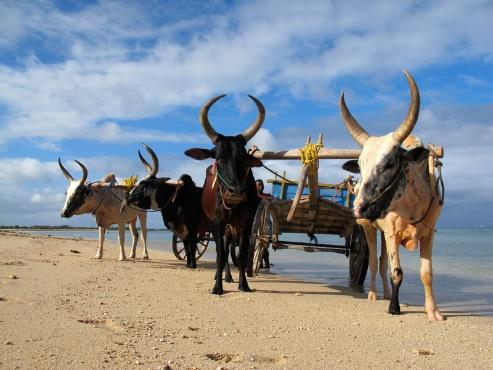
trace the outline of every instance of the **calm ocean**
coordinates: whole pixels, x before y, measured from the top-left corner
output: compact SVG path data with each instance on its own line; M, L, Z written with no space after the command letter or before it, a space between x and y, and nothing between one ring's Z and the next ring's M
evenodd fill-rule
M434 280L434 290L439 307L447 311L493 316L493 228L462 228L458 229L440 229L436 232L433 256ZM319 252L309 253L296 250L281 250L276 252L271 251L271 261L273 265L270 272L300 279L319 282L335 287L348 287L348 263L346 257L340 254ZM407 304L420 305L424 303L423 289L419 276L419 251L409 252L401 248L401 262L404 272L404 281L400 291L400 301ZM148 232L149 248L170 252L171 232L164 230ZM98 239L97 230L51 231L32 231L33 233L46 235ZM282 240L308 241L306 236L299 234L282 234ZM319 242L327 242L335 244L342 244L343 240L333 236L319 236ZM215 260L215 249L212 245L202 258ZM116 240L118 232L110 229L107 233L107 240ZM383 292L379 277L377 283L378 293ZM129 246L130 237L127 233L125 246ZM367 290L369 279L368 275L363 289Z

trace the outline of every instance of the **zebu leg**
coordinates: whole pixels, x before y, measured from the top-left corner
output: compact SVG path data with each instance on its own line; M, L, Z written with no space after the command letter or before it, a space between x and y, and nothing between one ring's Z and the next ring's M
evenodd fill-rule
M186 240L183 240L184 247L186 255L186 264L188 268L191 268L192 266L192 258L190 248L190 236L189 238L188 236Z
M118 241L120 249L119 260L122 261L126 260L125 252L124 248L125 238L125 224L123 223L118 225L119 236L118 237Z
M215 284L212 291L212 294L222 295L223 293L222 275L224 266L224 261L226 256L224 256L224 239L223 234L224 230L224 226L221 220L215 220L213 227L213 233L216 246L216 267Z
M224 243L225 251L225 256L226 260L225 267L225 274L224 281L230 283L234 283L234 281L231 274L229 262L229 257L231 245L231 233L229 233L229 237L228 238L228 233L226 233L225 238L225 245Z
M191 259L191 263L190 267L193 269L196 269L196 260L197 240L197 232L195 229L191 229L189 243L189 250Z
M131 221L128 223L132 238L132 246L131 253L129 258L134 259L135 259L136 251L136 247L138 240L139 234L138 236L138 231L136 225L136 219L132 221Z
M97 252L94 258L97 259L101 259L103 256L103 246L105 239L105 228L101 227L98 227L99 231L99 244Z
M395 234L385 233L385 238L388 254L390 266L390 277L392 288L392 292L391 299L388 312L395 315L400 314L400 308L398 294L399 296L399 289L403 279L403 272L400 263L399 250L400 240Z
M434 233L433 228L427 236L423 237L420 241L420 257L421 261L420 274L421 280L424 287L425 297L425 310L430 321L441 321L446 319L441 314L436 304L433 292L432 285L433 274L432 271L432 250Z
M250 239L249 240L251 229L251 224L250 227L246 227L242 228L241 233L240 239L239 264L239 281L238 290L245 292L251 292L251 289L249 288L246 276L246 271L248 260L249 247Z
M389 287L387 278L388 268L388 256L386 244L384 234L385 233L381 232L381 253L379 261L379 270L382 281L384 294L383 298L391 300L391 295Z
M138 215L141 229L141 239L143 246L143 251L142 258L145 259L149 259L147 247L147 223L146 225L147 217L147 212L143 212Z
M369 250L369 257L370 279L370 283L368 295L368 300L373 301L377 301L376 282L376 275L378 267L378 263L376 242L377 230L372 225L364 224L363 227Z
M98 243L99 243L98 247L97 252L94 258L97 259L101 259L103 256L103 247L105 239L105 228L101 227L98 227L99 234Z

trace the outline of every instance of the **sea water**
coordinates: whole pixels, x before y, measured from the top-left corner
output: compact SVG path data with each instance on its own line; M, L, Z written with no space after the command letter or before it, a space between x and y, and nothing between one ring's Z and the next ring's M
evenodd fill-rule
M453 229L437 229L433 249L434 294L439 307L450 313L466 313L493 316L493 228L457 228ZM310 253L291 249L270 252L271 267L270 272L308 281L320 282L334 288L349 286L348 273L348 259L342 254L319 252ZM424 305L424 293L419 274L420 259L419 250L410 252L400 247L401 263L404 274L404 280L400 290L400 302L415 305ZM171 252L172 234L166 230L152 230L147 233L151 259L153 249ZM47 230L45 231L31 231L32 233L56 236L98 239L98 230ZM327 235L319 235L319 243L344 244L344 240L335 236ZM280 240L288 240L308 242L307 235L286 233L280 236ZM202 258L215 260L215 247L213 241ZM116 241L118 234L117 230L107 230L106 239ZM382 296L382 286L380 278L377 273L377 292ZM131 238L127 230L126 238L127 254ZM367 292L369 281L369 271L363 289ZM141 254L141 245L139 241L137 256ZM94 254L98 247L95 242Z

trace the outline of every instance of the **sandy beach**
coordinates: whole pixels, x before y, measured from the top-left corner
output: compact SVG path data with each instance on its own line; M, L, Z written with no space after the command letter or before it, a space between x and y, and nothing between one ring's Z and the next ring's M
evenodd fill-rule
M150 250L150 260L117 261L116 244L107 243L103 260L92 259L98 243L90 240L36 236L10 231L0 231L0 369L33 368L39 369L58 368L228 369L373 368L432 368L436 369L493 368L493 319L445 311L448 321L429 323L421 307L402 305L402 316L387 315L388 301L368 302L365 294L341 288L337 290L317 283L302 282L270 274L263 274L249 280L253 293L237 292L237 284L225 284L226 295L215 296L208 293L213 286L214 262L200 260L196 271L189 270L171 254Z

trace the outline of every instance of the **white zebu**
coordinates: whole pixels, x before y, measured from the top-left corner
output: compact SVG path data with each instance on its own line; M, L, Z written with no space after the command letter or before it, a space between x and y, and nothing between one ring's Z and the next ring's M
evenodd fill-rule
M385 257L387 251L391 270L391 278L392 292L389 313L400 314L398 295L403 276L399 255L399 244L411 250L420 247L421 265L420 274L425 292L425 310L430 320L443 320L435 301L432 288L432 250L435 225L440 213L442 202L441 195L436 185L437 181L433 168L427 161L430 151L424 147L419 139L410 135L418 118L420 102L419 92L414 80L408 72L404 71L411 91L411 103L407 116L396 131L380 137L371 136L361 127L348 110L342 93L340 100L340 107L345 125L356 142L363 147L359 160L360 178L356 188L357 195L354 204L355 217L368 220L363 223L369 246L371 279L368 299L376 300L375 277L377 267L376 228L383 230L386 247L382 252L380 272L384 281L384 295L388 296L388 288L384 278L387 268Z
M141 228L143 248L143 259L148 259L148 254L146 242L147 232L146 223L147 215L145 211L139 211L134 208L128 207L120 214L121 202L126 191L120 187L115 187L116 181L115 176L112 174L106 176L100 181L92 183L86 183L88 173L87 169L83 164L76 160L75 162L82 168L83 174L81 180L75 180L58 159L59 167L69 182L66 194L66 198L64 206L61 212L61 217L68 218L77 215L90 213L94 215L99 229L99 246L95 258L102 258L103 254L103 246L105 238L105 230L111 226L117 223L119 233L118 242L120 247L119 260L125 260L126 258L124 247L125 235L125 224L128 223L132 236L132 250L129 258L135 258L138 235L136 224L137 216L139 219Z

